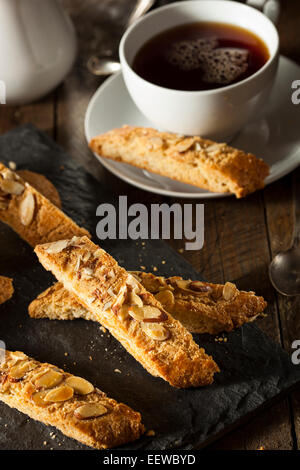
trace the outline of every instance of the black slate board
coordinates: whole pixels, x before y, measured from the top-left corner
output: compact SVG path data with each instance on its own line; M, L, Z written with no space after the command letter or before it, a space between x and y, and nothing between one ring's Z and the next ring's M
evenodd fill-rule
M211 354L219 365L221 372L210 387L187 390L176 390L160 379L152 377L133 359L113 337L100 331L99 324L82 320L67 322L30 319L27 314L27 307L30 301L53 282L53 277L43 269L30 247L5 225L0 223L0 273L14 278L15 294L11 300L1 306L0 339L4 340L8 349L21 350L41 361L51 362L77 375L81 375L94 383L109 395L141 412L146 428L156 430L156 436L152 438L146 437L122 449L138 449L157 450L173 448L189 449L206 443L261 406L265 404L300 381L300 368L292 365L289 356L254 325L248 325L228 335L228 343L218 343L208 335L195 335L195 340ZM0 161L17 163L19 169L28 169L45 174L59 190L65 212L92 232L95 242L96 208L101 202L114 201L114 197L103 189L99 183L74 162L65 152L46 136L30 125L26 125L0 137ZM88 449L75 441L63 436L60 432L29 419L24 415L0 403L0 449ZM100 242L102 247L107 250L127 269L138 269L142 263L150 270L153 265L160 266L159 274L172 275L178 274L196 279L200 275L163 241L147 241L145 248L133 240ZM142 259L137 258L138 253L142 253ZM52 440L51 431L57 436ZM166 265L161 264L162 259L166 260Z

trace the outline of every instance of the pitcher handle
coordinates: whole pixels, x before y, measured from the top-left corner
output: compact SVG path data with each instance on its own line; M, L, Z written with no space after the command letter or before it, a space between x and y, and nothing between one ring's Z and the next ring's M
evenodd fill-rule
M246 0L247 5L251 6L261 11L275 24L277 23L279 18L280 12L280 1L278 0Z

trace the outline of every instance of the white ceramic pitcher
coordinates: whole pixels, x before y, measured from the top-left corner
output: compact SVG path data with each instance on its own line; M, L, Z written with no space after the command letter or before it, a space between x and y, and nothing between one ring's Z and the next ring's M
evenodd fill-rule
M0 79L4 84L6 92L6 104L25 104L36 100L46 94L60 83L73 65L76 54L76 38L74 28L69 18L57 0L0 0Z

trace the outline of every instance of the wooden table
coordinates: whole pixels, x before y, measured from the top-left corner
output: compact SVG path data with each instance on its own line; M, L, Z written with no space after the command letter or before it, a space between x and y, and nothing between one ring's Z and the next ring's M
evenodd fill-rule
M267 316L257 321L258 325L289 352L293 339L300 339L300 298L285 298L276 294L268 279L268 265L275 253L288 247L291 239L293 222L293 205L292 188L299 180L300 168L288 176L243 200L232 198L209 200L205 203L205 244L203 250L196 252L191 251L181 253L201 274L205 279L215 282L233 281L242 289L255 291L266 298L268 302ZM127 194L129 202L142 201L146 204L166 202L174 202L169 199L141 191L118 180L100 167L88 150L83 131L84 116L89 99L102 81L90 75L85 66L87 57L93 53L101 53L117 44L134 0L62 0L75 22L79 40L79 55L75 67L62 85L43 100L31 105L19 107L0 106L0 129L1 133L21 124L31 122L46 132L61 144L75 158L85 165L89 162L95 173L118 194ZM280 401L247 424L240 427L208 448L213 449L257 449L262 446L266 449L295 449L300 447L300 390ZM300 63L300 37L299 33L300 7L299 0L282 1L283 9L279 24L279 31L281 39L281 52ZM170 241L172 246L182 252L184 241ZM184 202L198 202L192 200Z

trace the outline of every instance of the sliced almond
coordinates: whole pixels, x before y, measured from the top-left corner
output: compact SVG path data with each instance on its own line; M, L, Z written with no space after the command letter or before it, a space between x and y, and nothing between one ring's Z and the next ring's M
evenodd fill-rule
M166 321L168 317L165 312L156 307L150 306L149 307L148 305L143 307L144 313L144 321L147 322L161 322Z
M54 370L49 370L44 374L38 377L38 378L35 382L36 387L51 388L55 387L61 383L63 379L63 374Z
M14 379L19 379L23 378L26 373L36 368L38 366L31 361L26 361L26 360L18 363L10 369L9 374L10 377Z
M94 391L94 387L90 382L80 377L72 376L67 378L65 382L68 386L72 387L75 393L82 395L86 395L93 392Z
M49 391L45 396L44 399L47 402L61 402L66 401L73 397L74 391L72 387L64 385Z
M215 152L219 150L221 146L221 144L212 144L208 146L205 149L206 151L210 153Z
M129 294L129 300L128 300L131 305L135 305L141 307L143 306L143 302L141 298L133 291L132 290Z
M144 319L144 311L142 307L139 307L135 305L131 306L128 306L127 310L128 310L129 315L133 318L138 321L143 321Z
M117 314L120 319L120 320L124 321L129 318L129 315L128 310L129 306L128 305L124 305L118 310Z
M34 214L35 208L35 198L33 194L29 191L27 191L25 196L20 203L19 208L19 214L21 222L24 226L28 226L32 222Z
M0 175L5 179L10 180L16 180L17 173L16 175L14 172L7 168L5 168L1 171Z
M210 286L207 284L200 281L193 281L189 283L188 288L194 291L199 292L208 292L212 290L211 286Z
M199 281L178 280L175 281L175 282L178 288L190 294L198 295L203 293L205 292L209 292L213 289L212 288L206 284Z
M31 399L36 405L44 407L48 405L50 403L45 402L45 400L44 399L47 393L46 391L41 391L34 393L31 397Z
M50 254L54 254L59 253L65 249L69 244L69 240L59 240L59 241L51 243L46 249L45 247L45 251Z
M23 192L25 188L24 189L24 185L19 182L13 180L7 179L0 179L0 187L4 193L14 195L21 195Z
M230 282L226 282L223 288L223 297L226 301L233 300L233 299L236 295L238 291L235 285L236 284L234 284Z
M187 289L190 282L191 281L185 281L187 280L178 279L180 280L176 280L175 282L178 288L179 287L181 289Z
M105 414L108 412L107 408L100 404L94 403L88 403L81 406L74 411L74 414L76 418L81 420L85 419L96 418Z
M128 312L131 317L138 321L155 322L159 322L164 321L167 319L167 315L157 307L148 306L139 307L135 305L133 306L129 306L128 308Z
M174 296L171 290L167 289L163 289L165 290L162 290L155 295L155 297L168 311L168 308L170 308L174 306L175 300Z
M168 330L162 325L158 323L142 323L141 326L143 331L146 335L152 339L159 341L163 341L169 338L170 334L169 330Z
M187 138L183 140L176 145L176 148L178 152L182 153L190 149L194 144L194 139L192 138Z
M14 352L10 352L9 355L9 360L15 362L22 360L24 360L28 359L28 356L22 352L20 351L16 351Z

